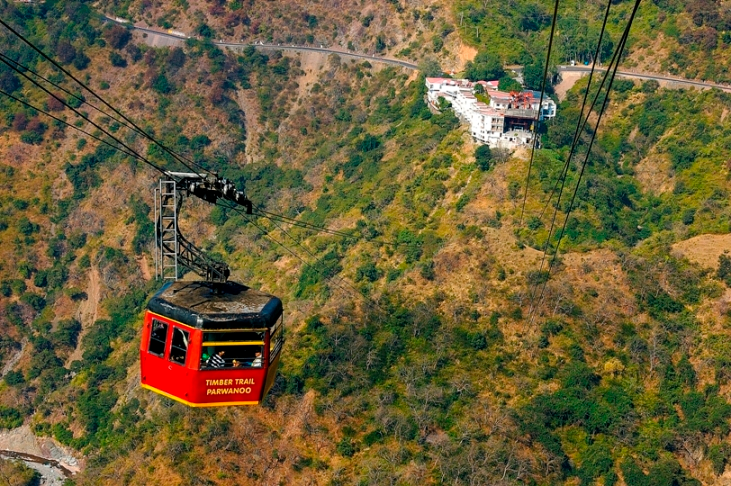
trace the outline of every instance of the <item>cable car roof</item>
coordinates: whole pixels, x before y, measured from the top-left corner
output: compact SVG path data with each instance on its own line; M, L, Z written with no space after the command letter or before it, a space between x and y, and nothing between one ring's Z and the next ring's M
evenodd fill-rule
M219 329L266 329L275 325L282 312L282 303L279 298L250 288L235 282L216 283L201 281L174 281L162 287L149 302L147 308L151 311L195 328L208 330Z

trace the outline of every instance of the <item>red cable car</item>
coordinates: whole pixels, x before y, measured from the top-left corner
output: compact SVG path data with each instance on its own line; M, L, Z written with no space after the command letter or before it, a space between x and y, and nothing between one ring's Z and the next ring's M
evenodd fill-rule
M149 302L145 316L140 350L141 366L141 386L193 407L244 405L259 404L273 385L279 363L283 339L283 309L281 299L234 282L176 281L165 285Z

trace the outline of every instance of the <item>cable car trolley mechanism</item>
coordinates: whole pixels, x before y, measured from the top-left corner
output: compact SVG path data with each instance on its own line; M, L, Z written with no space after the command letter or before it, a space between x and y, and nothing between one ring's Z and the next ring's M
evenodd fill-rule
M168 281L149 302L145 314L140 348L141 368L141 386L193 407L260 404L274 382L283 344L283 306L279 298L227 280L230 274L228 264L210 258L183 237L178 228L178 215L185 195L193 195L215 204L220 198L243 206L248 214L252 214L252 203L226 179L201 174L168 172L156 190L155 206L157 251L155 260L157 276ZM203 280L191 281L178 280L181 266L196 272Z

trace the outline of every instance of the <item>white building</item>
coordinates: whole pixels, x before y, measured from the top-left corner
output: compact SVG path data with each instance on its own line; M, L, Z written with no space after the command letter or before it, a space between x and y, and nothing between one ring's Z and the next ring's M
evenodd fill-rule
M470 132L475 139L492 147L513 148L523 145L530 145L533 141L532 129L536 119L545 120L556 116L556 103L544 94L542 104L540 92L528 91L506 93L498 90L498 81L481 81L474 83L464 79L438 78L426 78L427 94L428 103L439 110L441 98L449 102L458 117L470 124ZM489 98L489 104L479 101L473 92L477 85L481 85L483 93Z

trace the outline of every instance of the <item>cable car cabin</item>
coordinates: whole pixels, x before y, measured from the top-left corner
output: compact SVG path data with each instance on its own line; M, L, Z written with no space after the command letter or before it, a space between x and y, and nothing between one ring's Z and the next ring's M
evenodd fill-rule
M148 303L141 342L141 386L188 405L198 407L260 404L274 382L283 343L283 311L280 299L234 282L219 283L175 281L164 286Z

